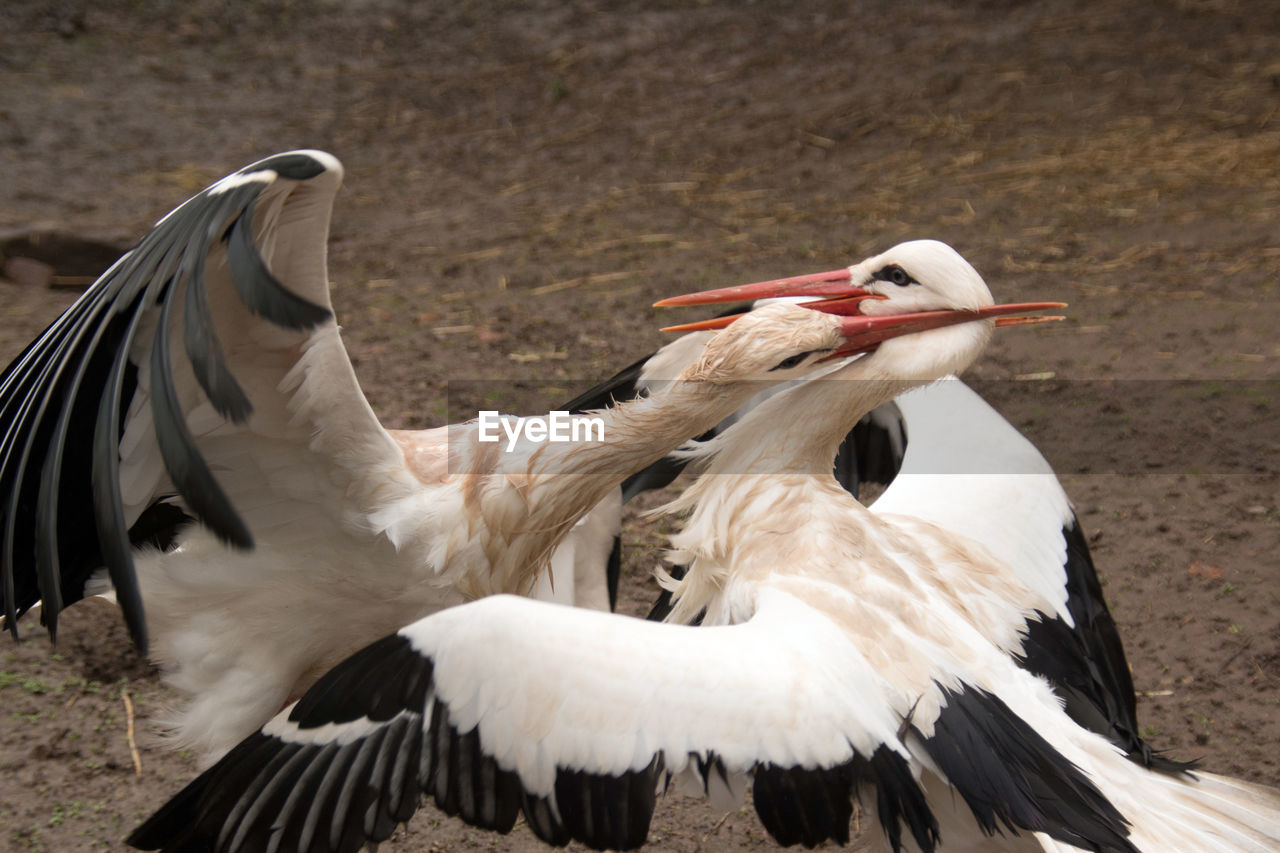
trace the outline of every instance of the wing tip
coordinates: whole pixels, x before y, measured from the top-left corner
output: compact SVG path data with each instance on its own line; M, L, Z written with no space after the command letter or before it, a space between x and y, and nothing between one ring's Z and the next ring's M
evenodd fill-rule
M330 153L316 149L298 149L272 155L240 169L236 174L247 174L267 170L275 172L281 178L297 181L309 181L321 175L327 175L335 184L343 180L344 168L340 160Z

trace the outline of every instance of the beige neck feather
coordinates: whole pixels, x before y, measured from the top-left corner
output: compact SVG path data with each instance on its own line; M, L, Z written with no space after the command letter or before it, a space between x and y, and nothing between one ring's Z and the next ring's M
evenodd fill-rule
M729 416L759 388L759 383L738 382L718 383L678 380L655 390L649 395L594 414L604 420L603 440L566 443L523 444L509 452L492 450L496 445L483 445L486 451L472 453L468 472L463 475L467 512L485 525L485 550L491 570L484 589L473 590L474 595L501 591L527 593L548 563L550 555L577 521L629 475L653 463L687 440L702 433ZM519 496L519 505L513 513L513 493Z

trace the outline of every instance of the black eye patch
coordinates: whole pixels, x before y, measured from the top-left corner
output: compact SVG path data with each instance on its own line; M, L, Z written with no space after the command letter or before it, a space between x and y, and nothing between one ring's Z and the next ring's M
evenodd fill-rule
M900 286L907 286L911 284L920 284L907 271L900 266L892 263L873 273L873 279L888 282Z

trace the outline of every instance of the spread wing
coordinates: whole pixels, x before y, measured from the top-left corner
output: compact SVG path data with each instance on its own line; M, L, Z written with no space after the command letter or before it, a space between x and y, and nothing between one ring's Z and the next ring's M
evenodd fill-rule
M1019 580L1057 606L1053 613L1043 613L1027 624L1021 664L1050 682L1077 723L1112 740L1136 760L1148 766L1177 771L1188 766L1156 755L1139 735L1134 690L1119 633L1105 601L1083 532L1067 497L1048 463L1034 446L963 381L951 378L906 393L895 399L907 445L899 473L871 509L878 514L916 517L978 541L1017 574Z
M343 178L340 162L321 151L295 151L267 158L224 178L167 215L0 375L0 556L5 624L16 634L16 620L38 601L49 633L55 633L59 609L83 596L90 575L105 564L136 645L145 649L147 634L130 547L137 542L170 542L179 526L196 519L232 548L252 548L261 526L250 513L266 490L278 506L283 492L307 494L311 485L283 462L303 451L328 455L334 470L314 474L317 479L386 457L395 450L360 391L333 322L326 268L326 246L333 198ZM348 442L341 451L333 437L340 431Z
M753 773L756 807L768 830L783 843L847 840L855 786L875 785L882 819L928 836L932 819L897 733L905 710L893 711L887 686L836 627L788 596L775 595L742 625L706 628L665 625L500 595L442 611L368 647L333 670L298 702L195 781L135 832L128 842L143 849L200 849L213 842L225 850L355 850L366 840L381 840L413 813L422 793L432 796L441 808L487 830L509 831L521 812L537 836L556 845L576 838L595 848L631 849L645 842L657 791L668 774L679 774L710 794L741 794L743 773Z
M891 849L902 850L909 834L919 850L937 849L941 815L962 798L983 833L1028 830L1089 849L1129 850L1124 819L1083 772L1036 730L1062 726L1061 710L1045 687L994 649L974 650L1021 712L985 688L945 674L948 663L929 664L930 672L948 682L913 696L894 672L872 664L877 646L895 637L852 633L793 595L761 586L752 618L733 626L695 627L661 624L506 596L491 597L429 616L362 650L335 668L296 703L179 793L127 840L141 849L253 851L356 850L367 841L384 840L427 794L445 811L481 828L508 832L521 813L536 836L558 846L575 839L597 849L632 849L645 843L658 789L676 775L725 805L751 776L755 809L768 832L782 845L849 841L854 796L870 805ZM931 775L941 774L952 789L930 795ZM903 652L925 649L897 630Z

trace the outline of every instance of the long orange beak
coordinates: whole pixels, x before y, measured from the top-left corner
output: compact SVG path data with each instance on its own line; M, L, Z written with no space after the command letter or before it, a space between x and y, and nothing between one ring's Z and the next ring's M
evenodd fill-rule
M851 279L851 270L847 268L698 292L669 298L654 303L655 307L689 306L789 296L841 297L868 293L860 288L851 288L848 283Z
M847 343L823 360L828 360L871 351L884 341L892 338L964 323L994 318L996 327L1026 325L1064 320L1062 316L1016 317L1008 316L1065 307L1067 303L1055 302L1010 303L985 307L974 311L946 310L872 316L857 313L856 305L852 307L840 305L843 300L829 300L807 304L803 306L828 313L846 315L840 324Z

